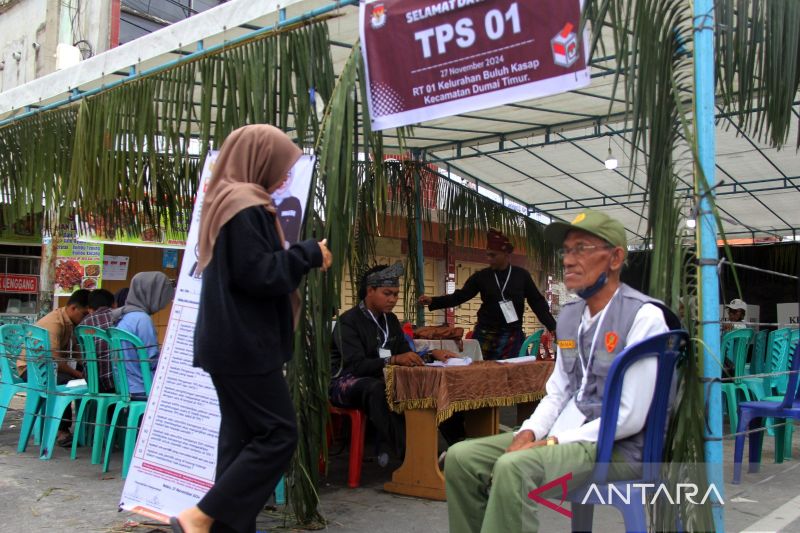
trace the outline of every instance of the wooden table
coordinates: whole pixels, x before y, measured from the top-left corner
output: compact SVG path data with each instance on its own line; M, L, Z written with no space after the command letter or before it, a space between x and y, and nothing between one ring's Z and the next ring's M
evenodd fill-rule
M446 500L444 476L438 464L438 436L437 425L455 412L464 412L467 436L473 437L497 434L499 425L498 407L534 402L543 397L545 383L553 368L553 361L506 364L493 361L479 361L463 367L386 367L387 397L392 411L404 413L406 424L406 446L404 462L392 475L392 480L383 486L389 492L442 501Z

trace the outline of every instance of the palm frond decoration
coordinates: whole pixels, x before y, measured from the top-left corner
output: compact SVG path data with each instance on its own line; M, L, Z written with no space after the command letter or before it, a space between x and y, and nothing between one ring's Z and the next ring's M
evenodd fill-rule
M791 121L797 119L791 111L800 89L800 3L792 1L750 0L715 0L717 81L722 99L722 109L736 113L738 126L747 130L764 142L780 148L787 142ZM800 148L800 132L795 145Z

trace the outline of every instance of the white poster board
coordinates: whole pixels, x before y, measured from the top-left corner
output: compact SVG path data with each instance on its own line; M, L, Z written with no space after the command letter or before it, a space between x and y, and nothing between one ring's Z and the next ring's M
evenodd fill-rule
M800 307L796 301L791 303L785 303L777 304L777 320L780 325L779 327L797 327L800 322Z
M129 471L120 501L120 507L164 522L184 509L195 505L214 484L220 417L216 393L210 378L205 372L192 366L194 334L202 284L201 276L197 275L197 243L205 191L218 153L210 152L206 159L201 178L174 300L167 330ZM301 199L305 208L314 167L314 157L304 155L290 171L294 176L289 193Z
M177 288L149 399L120 502L120 507L164 522L184 509L195 505L214 483L219 417L218 401L215 390L208 374L192 366L194 329L200 300L201 279L193 276L196 265L196 256L189 251L195 250L198 241L199 223L207 182L218 153L214 151L207 156L201 177L187 241L187 250L180 271Z
M117 280L122 281L127 280L128 269L129 265L129 256L113 256L105 255L103 259L103 267L102 271L104 280Z

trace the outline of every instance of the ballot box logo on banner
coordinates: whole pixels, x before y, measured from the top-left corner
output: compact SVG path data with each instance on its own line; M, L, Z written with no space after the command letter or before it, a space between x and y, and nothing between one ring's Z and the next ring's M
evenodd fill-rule
M572 23L567 22L562 29L551 41L551 46L553 54L553 60L556 65L567 68L573 65L579 59L579 51L576 32L572 31L574 27Z

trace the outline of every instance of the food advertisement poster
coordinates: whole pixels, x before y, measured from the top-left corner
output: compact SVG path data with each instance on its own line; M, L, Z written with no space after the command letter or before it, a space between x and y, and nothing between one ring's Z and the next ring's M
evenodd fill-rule
M60 239L58 243L55 270L55 296L68 296L78 289L82 288L90 290L102 287L103 243L89 243L77 241L77 232L70 226L61 226L60 231Z
M491 2L472 0L369 0L360 2L360 32L363 57L367 72L367 94L373 130L382 130L560 93L588 86L591 80L586 61L588 39L579 39L581 0L547 0L531 1L495 0Z

